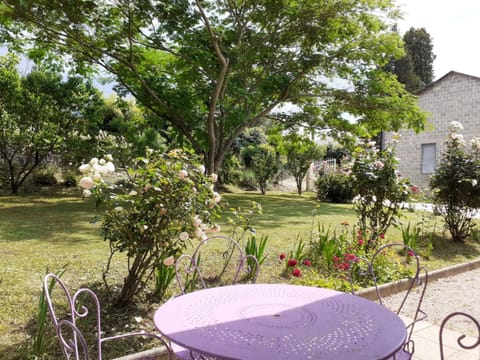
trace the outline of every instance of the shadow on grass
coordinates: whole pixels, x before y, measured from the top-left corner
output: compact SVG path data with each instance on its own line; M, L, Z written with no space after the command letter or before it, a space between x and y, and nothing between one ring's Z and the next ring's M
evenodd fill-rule
M446 262L451 262L460 256L469 259L474 259L480 257L480 248L477 243L473 240L468 239L462 243L458 242L454 242L449 238L443 235L439 234L435 234L432 239L433 249L434 249L433 254L436 258Z

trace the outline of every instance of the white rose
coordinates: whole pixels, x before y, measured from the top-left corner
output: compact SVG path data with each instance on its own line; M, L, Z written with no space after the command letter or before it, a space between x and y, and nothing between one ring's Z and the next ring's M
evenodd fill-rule
M87 190L92 188L94 184L92 178L88 176L85 176L87 177L83 177L80 181L79 184L83 189L87 189Z
M111 154L106 154L105 159L108 161L113 161L113 158Z
M198 169L201 174L204 174L205 172L205 166L203 165L199 165Z
M218 179L218 175L214 173L211 174L211 179L213 183L216 183Z
M83 164L79 167L79 171L82 173L88 173L90 170L90 165L88 164Z
M187 241L189 238L189 234L186 232L181 232L179 235L180 240L185 241Z
M83 191L83 197L84 197L86 198L91 196L92 194L92 192L90 190L86 189Z
M185 170L180 170L178 174L178 176L180 180L184 180L188 175L188 172Z

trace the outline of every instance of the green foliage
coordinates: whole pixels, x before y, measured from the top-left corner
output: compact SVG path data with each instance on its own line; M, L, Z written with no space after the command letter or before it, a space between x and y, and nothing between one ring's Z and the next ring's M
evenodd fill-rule
M402 178L397 172L398 161L395 157L394 150L388 147L384 150L380 151L375 147L375 143L371 142L364 147L357 148L353 156L354 162L352 169L352 175L354 190L357 195L354 199L354 209L357 214L358 220L358 226L363 233L370 232L370 237L367 241L367 249L375 248L378 237L385 234L390 226L397 224L400 213L402 202L408 202L411 190L408 179Z
M57 180L52 172L49 172L44 170L42 171L37 172L32 176L32 180L33 184L40 186L52 186L56 184L57 184Z
M97 116L96 111L100 101L97 91L89 83L78 77L70 77L63 81L61 73L50 72L40 68L36 68L26 76L21 76L17 70L19 59L10 54L4 57L0 57L0 86L3 90L0 94L0 130L2 134L0 141L0 183L5 187L10 189L11 193L16 194L28 178L44 163L49 155L60 155L66 152L73 152L69 145L70 139L81 137L85 132L90 122L95 122Z
M253 172L258 186L263 196L266 192L268 183L278 172L280 168L280 163L276 152L274 148L267 144L262 144L260 145L251 145L242 149L241 155L246 166Z
M341 171L329 171L320 173L315 183L317 191L317 198L322 201L326 200L335 203L348 203L354 198L352 179L350 175Z
M298 135L292 132L283 139L282 149L286 157L286 162L285 167L294 177L296 182L298 195L302 195L302 182L313 161L320 159L324 155L325 150L307 137Z
M404 34L403 39L405 44L405 48L412 61L414 73L418 76L421 81L422 88L428 85L432 82L434 76L433 69L433 63L436 57L433 53L433 42L431 37L425 28L411 28Z
M55 67L65 58L73 72L89 73L101 65L117 83L120 94L130 94L190 143L197 153L205 156L208 173L219 172L226 153L244 128L256 126L272 116L285 120L291 119L290 114L278 112L283 104L292 103L301 108L297 114L310 113L308 122L314 126L361 134L397 129L401 125L419 127L425 119L411 96L400 86L395 78L383 78L380 70L390 57L401 54L402 45L398 35L388 30L399 14L392 1L377 1L325 0L320 4L315 0L275 2L238 2L210 0L202 1L169 1L152 4L148 2L129 2L93 1L59 4L47 0L27 1L6 0L0 10L0 39L13 44L12 48L24 48L35 61L44 61ZM330 78L344 78L352 84L340 90ZM347 111L361 120L353 125L341 115Z
M39 297L37 320L36 327L36 331L33 337L33 344L31 354L35 359L42 358L46 351L45 335L46 333L46 323L48 315L48 305L44 288L42 286L42 290ZM62 268L54 273L60 277L64 274L69 264L64 264ZM51 294L56 283L55 279L51 279L50 283L48 285L48 290ZM50 272L47 267L45 274L51 273ZM42 281L43 284L43 278Z
M401 225L402 239L404 244L414 250L417 251L419 245L420 239L420 231L421 231L419 227L408 222L407 226Z
M480 140L477 138L472 139L470 150L468 149L462 135L459 133L463 128L461 124L455 121L450 124L448 137L446 143L446 149L442 156L442 160L436 170L430 181L430 186L433 192L433 200L439 212L444 219L446 226L450 233L454 242L464 242L465 238L470 235L474 225L473 221L473 217L480 206L480 184L477 183L480 178Z
M125 186L117 187L112 183L106 181L113 170L113 164L107 160L92 159L91 163L80 166L80 170L93 177L85 176L80 182L86 196L93 192L99 206L104 206L102 232L105 240L109 242L111 253L104 278L108 272L112 256L118 252L125 253L128 260L128 273L116 302L117 306L124 306L132 302L135 295L144 289L156 270L162 274L163 269L159 267L166 256L178 257L191 242L205 237L204 231L210 227L216 212L215 207L220 199L219 195L212 190L217 176L207 177L204 173L204 167L200 164L199 159L186 151L174 150L167 153L161 153L150 150L144 158L139 158L128 171L128 180ZM164 277L158 281L167 282Z
M252 234L247 241L245 248L245 254L254 256L257 260L260 267L264 262L267 256L265 252L268 238L268 235L262 235L257 243L256 234ZM256 264L254 260L250 258L247 259L249 268L253 270L249 271L252 275L256 273Z

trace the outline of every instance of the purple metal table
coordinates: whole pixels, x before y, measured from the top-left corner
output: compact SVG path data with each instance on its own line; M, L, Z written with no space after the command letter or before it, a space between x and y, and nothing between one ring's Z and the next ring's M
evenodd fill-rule
M171 299L160 307L155 313L154 320L157 329L174 343L203 354L223 359L262 359L330 359L339 360L380 359L387 358L401 348L406 338L406 327L398 316L384 307L372 301L353 295L326 289L302 286L274 284L246 284L220 287L197 291Z

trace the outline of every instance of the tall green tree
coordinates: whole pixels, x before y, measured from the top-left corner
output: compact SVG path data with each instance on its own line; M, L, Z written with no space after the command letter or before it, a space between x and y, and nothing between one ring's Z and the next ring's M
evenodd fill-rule
M422 88L430 84L434 79L433 63L436 57L433 52L433 43L429 33L427 32L425 28L419 28L417 29L412 27L404 34L403 38L407 54L410 56L412 63L414 73L418 76L422 83Z
M19 75L17 68L19 59L11 54L0 58L0 129L0 182L7 185L13 194L17 194L20 188L34 171L42 165L50 154L60 154L67 149L68 138L80 136L89 124L98 120L96 111L101 103L101 99L96 89L87 82L77 77L71 77L64 81L61 74L48 72L37 69L24 76Z
M405 55L400 58L391 60L387 65L385 69L395 74L400 82L405 85L405 88L412 93L416 93L432 82L434 74L433 71L433 64L435 57L433 50L432 40L428 32L423 28L416 29L412 27L404 34L403 38L405 49Z
M307 137L293 133L285 137L282 147L286 157L286 161L285 168L294 176L296 183L298 195L302 195L302 186L303 180L313 161L321 159L325 154L325 150Z
M322 110L315 126L345 130L363 135L384 130L396 130L401 127L422 128L425 118L416 105L416 100L401 87L393 76L380 70L391 56L401 56L402 46L399 37L390 31L388 22L395 20L398 14L392 0L315 0L283 1L249 0L101 1L53 2L49 0L5 0L0 7L1 33L4 40L16 48L29 44L29 55L35 58L68 59L78 72L99 65L114 77L123 93L130 93L146 108L168 123L189 142L196 152L205 156L208 172L218 172L226 154L239 134L247 127L257 126L282 105L290 102L300 108L316 106ZM346 111L354 115L358 121L354 125L342 116ZM340 86L333 79L343 79L349 86Z

